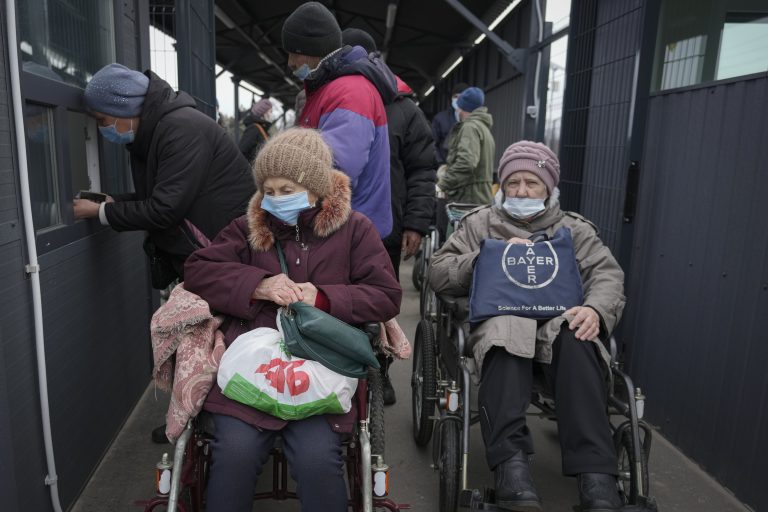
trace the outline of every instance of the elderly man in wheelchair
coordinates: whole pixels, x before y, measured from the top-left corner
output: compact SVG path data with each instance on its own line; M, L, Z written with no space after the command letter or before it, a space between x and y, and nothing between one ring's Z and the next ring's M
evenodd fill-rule
M373 224L364 216L351 210L349 178L332 168L332 153L317 131L295 128L280 134L266 143L253 165L258 189L245 215L229 224L209 246L195 252L186 263L184 286L226 317L221 329L228 347L241 335L259 328L275 328L278 309L300 303L315 307L344 322L355 325L388 320L398 314L402 291L393 273L389 259ZM229 398L214 384L202 408L212 415L215 429L211 443L212 458L207 487L207 511L252 511L255 483L268 457L279 432L303 511L344 512L348 507L342 451L344 436L354 431L356 408L345 414L323 414L287 421Z
M549 239L567 227L582 284L583 302L553 312L546 318L500 307L496 315L471 325L470 343L481 378L479 392L480 423L489 467L494 470L496 507L518 511L541 510L541 501L531 475L529 459L534 449L525 417L533 392L533 362L544 363L545 373L553 386L564 475L577 476L581 510L595 512L619 510L624 504L617 490L617 456L607 415L608 386L610 357L603 344L619 320L624 306L623 271L600 239L592 223L575 213L561 211L558 200L559 163L555 154L544 144L522 141L508 147L501 158L498 171L501 187L492 205L479 208L466 215L453 235L433 257L429 272L430 285L437 293L464 297L474 290L473 274L484 239L500 240L507 244L531 244L531 235L538 233ZM523 271L532 269L532 262L521 260ZM521 281L522 288L536 288ZM507 272L510 281L520 281Z

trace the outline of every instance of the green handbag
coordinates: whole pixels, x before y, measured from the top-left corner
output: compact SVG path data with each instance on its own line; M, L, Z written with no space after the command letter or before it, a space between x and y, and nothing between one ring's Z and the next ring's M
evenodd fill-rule
M380 365L374 354L369 337L362 331L330 315L319 309L302 302L294 302L285 308L285 312L279 315L286 348L291 355L319 362L328 368L342 375L355 378L366 378L368 366L378 369ZM289 275L284 253L280 243L276 239L275 244L283 273Z

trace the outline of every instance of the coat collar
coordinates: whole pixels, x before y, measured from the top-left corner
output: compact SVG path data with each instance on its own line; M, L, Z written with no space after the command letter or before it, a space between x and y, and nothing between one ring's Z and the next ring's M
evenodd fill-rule
M310 216L310 221L314 235L320 238L326 238L341 228L347 221L351 214L351 191L349 179L346 175L339 171L333 170L331 180L331 192L327 197L323 198L320 207L316 214ZM254 250L260 252L267 252L274 246L275 236L269 226L269 214L261 208L263 192L258 190L251 200L248 207L247 216L249 231L249 243Z

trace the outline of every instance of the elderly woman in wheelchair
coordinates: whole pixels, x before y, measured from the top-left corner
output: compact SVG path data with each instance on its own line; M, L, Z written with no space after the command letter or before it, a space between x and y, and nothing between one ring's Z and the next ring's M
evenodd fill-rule
M605 511L622 509L623 502L617 491L617 456L607 415L609 355L603 345L618 322L624 306L623 271L599 238L594 225L579 215L561 210L558 201L559 162L555 154L544 144L522 141L508 147L501 158L498 171L501 187L492 205L476 209L464 217L455 233L433 257L429 273L430 284L436 292L454 296L466 296L472 287L473 271L484 239L502 240L507 244L531 244L531 235L538 232L552 238L562 227L569 230L579 274L582 282L583 303L555 312L548 318L532 318L524 313L504 311L472 326L469 341L481 376L479 392L480 423L489 467L494 470L496 507L519 511L540 510L541 502L530 472L529 457L534 451L530 432L526 424L526 413L533 393L533 361L544 363L545 372L553 386L564 475L577 476L582 511Z
M402 292L375 227L365 216L351 211L349 178L332 168L332 153L317 131L295 128L274 137L263 147L253 166L258 191L251 202L247 214L228 225L209 246L194 253L185 264L185 289L202 297L215 310L228 316L222 327L227 347L241 334L260 327L276 328L277 308L299 301L312 305L349 324L385 321L398 315ZM311 416L301 420L285 421L225 397L219 387L214 385L202 407L214 416L215 432L212 442L212 462L207 490L207 511L251 511L253 504L254 486L279 432L281 437L303 511L346 512L347 496L342 455L342 436L354 429L355 409L346 414ZM290 276L282 272L276 247L277 240L284 251Z

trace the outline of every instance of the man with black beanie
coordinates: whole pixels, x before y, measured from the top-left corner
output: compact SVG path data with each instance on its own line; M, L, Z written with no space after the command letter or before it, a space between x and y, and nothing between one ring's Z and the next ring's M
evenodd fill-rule
M392 232L392 215L390 199L389 143L384 103L394 100L397 90L395 77L377 55L370 56L360 47L342 47L342 31L332 13L319 2L307 2L298 7L286 20L282 29L282 44L288 55L288 64L295 76L304 82L307 99L296 125L321 130L324 140L332 147L335 166L350 177L352 188L352 208L367 216L374 223L382 239Z

